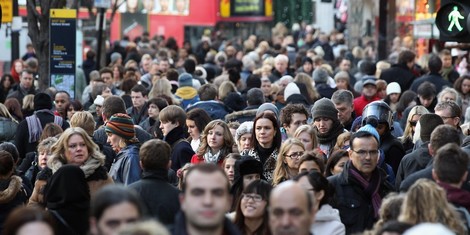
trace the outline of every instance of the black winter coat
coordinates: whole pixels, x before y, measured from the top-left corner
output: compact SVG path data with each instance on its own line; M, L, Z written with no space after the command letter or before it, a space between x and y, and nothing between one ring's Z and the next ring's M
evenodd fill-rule
M190 163L191 159L194 154L194 152L190 144L186 139L184 128L179 126L169 132L167 136L164 137L164 141L165 141L172 147L171 160L172 162L171 167L175 172L179 169L183 167L186 163Z
M171 234L174 235L187 235L189 234L186 227L186 218L183 212L181 212L177 214L176 218L176 222L173 230L171 230ZM224 225L223 232L222 234L227 235L240 235L242 234L235 225L226 218L224 218L223 225Z
M395 185L398 190L402 181L410 175L416 172L425 168L428 164L431 161L432 157L429 153L428 146L429 142L425 142L415 150L408 154L404 156L400 163L396 177Z
M410 88L415 76L412 72L406 65L407 64L396 64L391 66L391 68L384 70L381 74L380 79L384 80L389 84L392 82L397 82L400 86L402 91L408 90Z

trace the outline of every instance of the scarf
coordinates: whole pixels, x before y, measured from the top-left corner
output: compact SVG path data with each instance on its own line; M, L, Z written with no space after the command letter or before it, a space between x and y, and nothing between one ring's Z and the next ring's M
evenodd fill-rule
M371 180L367 181L355 167L351 164L348 172L352 179L358 182L363 189L366 194L367 195L372 199L372 203L374 211L374 218L378 218L382 199L378 192L380 187L380 182L382 181L382 177L377 169L375 169L372 173Z
M84 173L85 174L85 178L87 178L93 174L98 168L104 164L104 157L99 154L94 154L96 155L90 155L87 161L81 166L80 167ZM58 170L65 164L63 163L58 155L54 155L47 161L47 166L51 169L53 174Z
M217 153L213 154L212 155L210 150L209 150L204 154L203 158L204 157L205 162L210 163L218 164L216 163L218 163L220 159L219 158L221 151L220 149Z
M320 144L325 144L332 143L331 147L332 146L336 143L337 136L344 132L344 128L340 123L339 121L334 121L332 125L332 129L327 133L323 134L317 134L318 139ZM335 141L334 142L334 143L331 142Z
M452 66L448 68L442 68L441 71L441 75L445 80L449 81L449 75L453 70L454 72L454 67Z

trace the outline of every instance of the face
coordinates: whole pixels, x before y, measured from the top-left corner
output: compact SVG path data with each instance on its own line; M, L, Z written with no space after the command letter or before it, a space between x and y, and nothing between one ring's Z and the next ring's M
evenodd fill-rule
M178 126L179 125L175 122L176 123L166 122L161 122L160 124L160 128L162 131L164 136L168 135L169 132Z
M287 70L287 61L279 60L275 62L275 69L282 74Z
M255 173L253 174L248 174L243 176L243 189L244 189L252 182L256 180L259 180L260 178L260 174Z
M160 69L163 73L166 73L170 66L169 67L169 62L167 61L161 61L159 65Z
M314 120L314 124L318 130L319 134L325 134L329 132L331 130L333 122L331 119L324 117L319 117Z
M10 88L12 84L10 79L12 78L6 77L6 78L3 82L3 84L2 84L4 88Z
M332 174L335 175L341 173L343 170L344 166L349 159L349 157L345 157L347 156L340 158L340 160L336 163L331 171Z
M140 215L138 210L135 205L128 202L122 202L122 203L114 205L108 208L103 212L102 216L98 222L92 218L91 229L95 231L94 234L107 235L112 235L116 234L125 225L133 223L139 220L141 216Z
M74 108L71 106L70 106L67 111L67 116L68 120L70 120L75 112L76 112Z
M314 216L311 208L307 208L307 197L302 188L299 187L289 193L285 193L281 195L272 196L270 201L269 218L269 224L273 235L280 235L303 234L309 234L310 226Z
M188 132L190 135L192 139L199 139L200 135L199 129L197 127L194 121L189 119L186 120L186 125L188 128Z
M102 91L101 95L104 99L112 95L112 92L110 88L108 87L107 87Z
M263 217L266 210L267 202L267 201L262 199L261 195L253 193L249 193L247 194L243 194L240 203L241 210L246 219L258 219Z
M69 98L67 94L63 93L57 93L55 97L54 103L55 103L56 110L60 112L64 111L65 107L68 103L69 102Z
M448 92L448 93L443 94L441 97L441 102L444 101L452 101L456 102L456 97L452 94Z
M306 151L308 151L313 150L314 146L314 144L311 135L305 131L301 133L300 133L297 138L301 141L304 146Z
M66 147L65 156L68 164L71 164L80 166L84 164L88 159L89 155L87 146L82 136L78 134L73 134L75 135L70 136Z
M470 91L470 79L464 79L462 82L462 84L461 89L463 94L468 94Z
M250 133L246 133L241 136L239 142L239 149L243 150L250 149L252 148L251 144L252 138L252 134Z
M150 69L151 64L151 60L147 59L148 60L143 60L142 63L142 69L146 72L148 72Z
M416 114L414 116L413 114L411 121L410 119L410 123L413 133L415 132L416 125L419 120L421 116L422 115Z
M131 91L131 97L133 105L133 106L137 108L141 108L145 103L147 99L147 96L143 96L141 92L137 92Z
M304 148L303 148L300 146L296 145L292 145L292 147L287 152L285 156L284 163L286 163L289 168L293 170L298 170L299 168L299 161L304 152Z
M158 120L160 110L159 109L157 105L153 104L149 104L148 109L148 113L149 117L150 117L156 120L157 118Z
M109 143L115 152L119 152L121 148L120 145L121 137L115 134L107 132L107 143Z
M261 84L261 88L263 92L264 96L269 96L271 92L271 81L270 83L269 79L264 79Z
M286 132L289 136L293 136L293 135L299 126L302 125L307 124L307 117L305 114L299 113L293 113L291 117L292 119L290 124L289 125L285 125Z
M267 148L271 147L276 133L273 124L270 119L265 118L261 118L257 120L255 127L255 132L256 138L260 145L266 148Z
M351 67L351 62L348 60L341 60L343 61L339 64L341 65L339 66L341 71L349 71Z
M21 71L23 70L23 63L19 61L18 60L15 64L15 70L18 74L22 72Z
M352 104L350 105L349 105L345 103L341 103L339 104L335 104L335 106L338 111L338 117L339 121L343 124L347 123L351 121L352 117L351 115L354 109Z
M397 103L399 100L399 96L401 95L397 93L393 93L389 95L391 103Z
M346 80L342 79L339 79L335 81L336 85L338 90L348 90L348 84Z
M27 223L20 227L16 233L16 235L52 235L55 233L54 232L50 225L44 222L38 221L34 221L36 222L31 222Z
M303 67L303 71L308 73L312 72L313 68L313 64L309 63L304 63L302 67Z
M435 114L439 115L443 120L444 124L448 124L453 126L457 126L460 120L460 118L458 117L454 117L452 114L451 110L448 107L447 109L436 111L435 110Z
M320 168L316 163L315 161L304 161L299 167L299 173L306 172L310 172L314 170L318 172L321 172Z
M33 79L33 74L27 73L28 72L24 72L21 74L20 81L21 85L26 89L30 89L32 87L34 78Z
M442 56L441 57L442 63L442 67L445 68L450 68L452 65L452 57L449 55L444 55Z
M214 128L208 131L207 140L207 142L210 148L215 152L216 152L222 148L224 144L224 129L222 126L218 125L217 124Z
M426 98L419 96L418 95L421 105L422 105L427 108L428 107L431 105L434 99L434 97Z
M147 1L143 1L144 8L149 12L151 12L153 10L154 6L154 0L145 0Z
M219 172L205 173L195 170L186 178L186 189L181 199L181 209L185 214L189 225L195 229L208 231L220 228L225 217L226 211L230 208L231 199L227 186L228 183L226 177Z
M369 97L370 98L376 95L377 93L377 87L375 85L369 84L371 85L365 85L362 90L362 93L365 97Z
M367 177L370 177L373 171L375 170L378 163L379 154L378 151L378 144L374 137L364 137L362 138L355 138L352 144L352 148L349 151L349 157L353 165L363 174Z
M38 160L38 164L40 168L45 168L47 165L47 159L53 154L50 152L44 151L40 151L42 152L39 152Z
M111 73L103 73L102 72L101 77L105 83L109 85L113 85L113 74Z
M236 160L232 158L228 158L225 162L224 170L228 177L230 182L233 182L234 178L234 168Z

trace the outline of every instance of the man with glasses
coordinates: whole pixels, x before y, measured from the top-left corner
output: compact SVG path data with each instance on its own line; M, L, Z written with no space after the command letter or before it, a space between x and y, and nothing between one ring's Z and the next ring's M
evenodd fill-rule
M346 234L350 234L364 231L366 229L370 229L379 217L379 209L381 205L382 198L393 190L393 186L386 181L387 176L385 172L377 166L379 161L379 134L371 128L371 132L360 130L351 136L349 155L350 161L347 162L342 173L329 177L328 179L335 189L336 192L335 199L338 203L337 208L339 210L342 223L346 226Z
M444 101L439 103L438 103L434 109L435 113L436 114L440 116L443 120L444 124L447 124L452 126L456 128L459 132L462 141L466 137L463 133L460 127L461 108L460 107L455 101Z

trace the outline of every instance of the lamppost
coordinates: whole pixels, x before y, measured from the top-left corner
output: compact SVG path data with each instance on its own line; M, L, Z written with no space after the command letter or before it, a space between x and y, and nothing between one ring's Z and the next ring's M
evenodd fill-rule
M96 69L100 71L101 65L102 43L103 37L103 27L105 20L104 16L105 16L106 9L110 8L111 6L111 0L95 0L94 5L95 7L99 9L99 21L98 25L97 46L97 58Z

